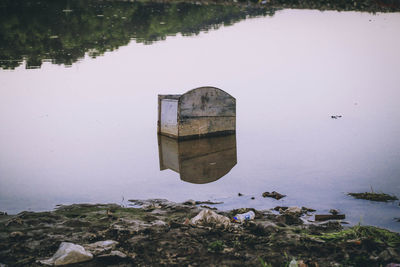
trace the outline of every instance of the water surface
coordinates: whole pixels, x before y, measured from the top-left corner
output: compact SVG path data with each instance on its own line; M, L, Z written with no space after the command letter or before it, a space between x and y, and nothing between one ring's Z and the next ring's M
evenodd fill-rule
M223 201L222 209L252 206L261 209L287 205L306 206L325 213L332 208L342 210L350 222L377 225L400 231L400 225L393 220L400 215L399 203L376 203L352 199L346 192L380 191L400 196L400 108L399 104L400 64L399 13L368 13L302 10L281 10L270 16L252 18L236 22L233 26L224 26L219 22L218 30L201 31L195 36L165 35L166 40L147 45L130 40L129 33L126 42L105 50L94 58L86 48L79 51L79 55L63 61L46 54L38 59L37 69L26 68L34 65L24 51L16 53L20 57L13 66L4 65L0 73L0 210L13 213L25 210L48 210L59 204L86 202L111 202L127 204L127 199L166 198L173 201L183 201L189 199ZM194 183L181 179L181 174L171 169L160 170L159 143L156 131L157 111L157 94L181 93L203 85L216 86L233 95L237 101L236 163L226 175L210 183ZM261 197L262 192L275 190L288 196L278 201ZM331 115L343 115L338 119L332 119Z

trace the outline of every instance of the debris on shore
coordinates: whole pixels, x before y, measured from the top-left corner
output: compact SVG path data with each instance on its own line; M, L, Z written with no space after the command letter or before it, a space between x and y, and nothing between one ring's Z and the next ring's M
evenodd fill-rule
M385 202L397 200L399 199L395 196L390 195L383 193L367 192L363 192L365 193L348 193L348 195L352 196L357 199L361 199L373 201L381 202Z
M400 234L375 227L358 225L344 229L340 222L333 220L315 223L304 223L301 218L311 209L294 207L280 208L279 215L272 210L238 209L226 212L201 208L192 201L177 203L157 199L134 202L141 203L141 207L124 207L114 204L78 204L62 206L51 212L22 212L16 215L0 215L0 266L41 266L45 263L53 264L73 250L73 255L80 255L78 261L68 266L164 266L168 265L187 266L232 266L236 265L257 266L286 266L295 260L298 265L301 261L302 266L389 266L400 263ZM239 223L233 223L233 217L239 214L251 214L250 219Z

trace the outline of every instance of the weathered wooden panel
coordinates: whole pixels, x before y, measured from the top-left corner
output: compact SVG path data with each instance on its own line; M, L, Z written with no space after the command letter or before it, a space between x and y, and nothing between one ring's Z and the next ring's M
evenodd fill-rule
M234 98L224 91L214 87L200 87L192 90L182 95L179 100L179 114L180 118L193 117L203 117L226 116L236 116L236 102L235 98Z
M234 133L236 126L236 117L198 117L196 118L191 118L181 119L179 123L179 138L182 138L194 136L203 136L213 134L215 135L219 133L223 134L224 133Z
M159 135L159 142L160 170L168 168L180 173L180 178L185 181L199 184L212 182L217 180L227 174L237 163L236 140L236 136L234 135L198 139L182 141Z
M165 99L161 100L161 119L160 124L162 133L178 136L178 100L170 99Z

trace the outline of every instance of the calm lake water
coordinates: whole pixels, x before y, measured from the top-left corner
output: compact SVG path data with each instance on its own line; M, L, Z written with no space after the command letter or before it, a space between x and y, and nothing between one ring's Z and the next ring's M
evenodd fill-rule
M17 44L3 43L0 76L0 211L15 213L25 210L51 210L56 204L110 202L128 205L128 199L165 198L174 201L184 201L189 199L223 201L219 209L246 207L267 209L277 206L305 206L317 209L319 213L328 213L329 209L337 209L346 214L346 221L381 226L400 232L400 223L393 218L400 217L400 202L377 203L354 199L346 193L371 191L388 193L400 197L400 35L400 13L370 13L300 10L286 9L271 13L256 11L229 11L236 16L209 19L206 26L197 24L190 29L162 28L174 22L163 15L131 30L119 20L112 24L115 29L107 35L93 27L93 36L102 35L103 45L85 33L91 31L82 26L81 32L68 32L69 36L49 32L42 47L34 42L23 48ZM202 142L224 144L228 150L203 160L204 164L225 164L226 175L218 179L197 180L174 171L167 161L161 172L159 144L179 162L179 144L157 138L157 94L180 94L197 87L206 85L217 86L237 99L237 132L235 136ZM288 196L280 200L261 197L264 191L277 191ZM74 9L66 6L61 16L72 16ZM185 167L192 171L200 165L194 163ZM109 15L97 13L95 19L104 19ZM159 25L154 34L149 31L151 25ZM197 151L195 142L186 149ZM28 37L19 31L18 40ZM139 29L145 29L147 34L140 34ZM331 115L342 115L337 119L332 119ZM10 33L15 25L9 22Z

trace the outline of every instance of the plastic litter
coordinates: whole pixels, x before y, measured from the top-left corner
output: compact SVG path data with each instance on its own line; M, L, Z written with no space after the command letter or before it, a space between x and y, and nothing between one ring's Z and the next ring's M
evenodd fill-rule
M190 222L195 225L209 224L213 224L217 226L220 226L227 227L230 225L230 221L228 217L221 215L218 214L211 210L205 209L204 209L197 215L193 218L192 218Z
M252 220L255 218L255 213L252 211L251 211L244 213L240 214L236 214L233 218L236 222L242 222Z
M59 248L52 258L45 260L39 262L45 265L56 265L54 266L64 265L83 262L91 260L93 257L93 255L85 250L82 246L67 242L62 242Z

